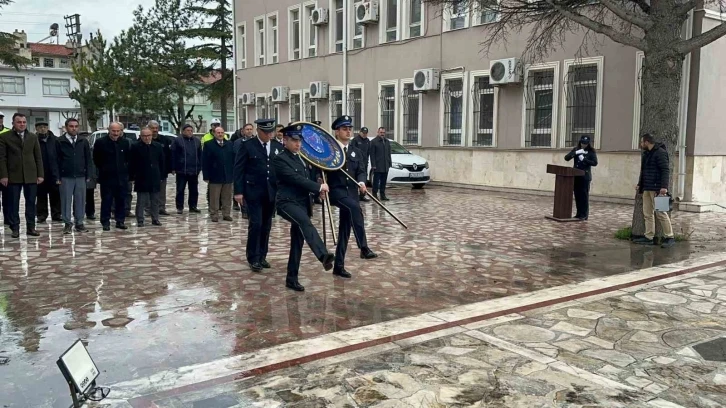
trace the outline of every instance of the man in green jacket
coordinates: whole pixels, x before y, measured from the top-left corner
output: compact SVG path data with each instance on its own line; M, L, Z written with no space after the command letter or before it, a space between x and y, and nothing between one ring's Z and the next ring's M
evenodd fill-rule
M19 238L20 221L19 214L21 191L25 199L25 212L27 236L40 236L35 227L36 219L36 200L38 184L43 182L44 173L41 149L37 136L27 130L27 120L24 114L16 113L13 116L13 128L8 132L0 134L0 183L5 189L3 205L7 207L7 214L13 238Z

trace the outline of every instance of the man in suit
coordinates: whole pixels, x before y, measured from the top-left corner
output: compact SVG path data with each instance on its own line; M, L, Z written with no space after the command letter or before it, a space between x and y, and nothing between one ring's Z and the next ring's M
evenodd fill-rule
M153 226L162 226L159 219L160 207L160 201L158 196L161 192L162 182L167 167L165 162L166 158L163 145L153 141L152 129L145 127L140 131L140 141L131 145L129 157L129 174L134 183L134 189L137 194L136 209L137 227L144 227L144 209L149 206Z
M36 209L39 224L45 223L49 215L49 200L50 202L50 213L52 221L62 221L61 214L61 204L60 193L57 181L60 180L58 172L57 161L57 138L49 133L47 122L37 122L35 126L41 148L41 152L45 177L43 183L38 185L38 189Z
M390 141L386 138L386 128L380 127L377 132L377 136L370 144L370 153L371 167L374 174L373 183L373 194L377 199L380 190L380 199L383 201L389 201L385 193L388 174L390 168L392 164L391 149Z
M58 166L60 177L58 181L60 188L62 218L65 224L63 233L67 235L72 232L73 220L75 223L75 232L87 232L83 223L85 216L86 185L90 175L90 163L92 159L90 145L86 139L78 137L79 121L74 118L68 118L65 123L66 133L59 138L57 145Z
M272 267L265 259L268 251L270 230L275 206L276 182L272 161L277 155L282 153L284 149L283 145L273 138L276 129L274 119L259 119L255 122L257 126L257 137L241 143L240 147L236 154L234 170L234 199L240 205L245 199L249 220L247 242L247 260L253 272L259 272L264 268Z
M12 232L12 238L19 238L20 220L19 214L21 192L24 197L25 205L26 235L36 237L40 235L36 229L36 205L37 187L44 182L44 170L40 144L36 135L27 130L27 120L24 114L16 113L13 116L13 126L10 131L0 134L0 183L5 189L3 196L3 205L7 210L6 215L9 219L9 225Z
M162 171L162 175L160 191L158 196L159 214L163 216L171 215L166 210L166 204L167 182L168 176L172 171L172 137L164 136L159 133L160 125L157 121L151 120L148 124L149 129L152 131L152 138L153 142L161 144L163 148L165 168Z
M376 254L368 248L363 216L359 200L359 193L365 194L367 190L365 185L366 175L365 171L366 167L363 161L364 156L361 151L351 144L352 132L352 120L348 115L337 118L332 125L336 138L342 146L346 157L346 161L344 171L358 182L351 181L341 170L326 173L330 189L329 195L331 204L337 206L340 210L338 239L333 274L345 278L350 278L351 274L345 269L344 264L350 234L352 229L358 246L361 251L360 256L364 259L377 258Z
M296 291L304 291L304 287L298 282L298 273L303 243L307 242L316 257L323 265L326 271L332 269L335 258L334 254L329 253L318 232L310 220L312 209L311 195L325 194L330 191L328 185L310 180L308 171L303 159L299 154L302 140L302 125L294 125L282 129L285 136L285 150L273 160L273 166L277 182L277 195L276 199L278 214L291 223L290 231L291 241L289 258L287 268L286 287Z
M104 231L110 231L110 224L112 203L114 207L116 228L123 230L129 229L125 224L126 212L126 197L129 186L129 156L131 144L129 140L123 136L123 125L118 122L112 122L108 128L108 136L95 140L93 148L93 160L98 172L98 182L100 186L101 202L100 220Z
M359 134L353 138L350 144L355 147L361 152L362 156L360 160L364 167L367 181L368 172L367 170L368 166L370 145L371 141L368 137L369 131L367 127L361 127ZM365 193L360 193L360 201L370 201L367 197Z

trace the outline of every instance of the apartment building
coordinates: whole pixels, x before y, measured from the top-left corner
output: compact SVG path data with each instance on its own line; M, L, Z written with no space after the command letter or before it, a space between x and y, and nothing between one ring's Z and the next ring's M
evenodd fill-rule
M524 66L519 76L508 71L489 73L493 62L498 61L505 68L523 54L524 38L511 38L485 55L481 49L485 26L499 19L495 11L434 6L419 0L379 0L377 19L357 24L356 14L367 17L354 0L322 0L301 2L293 0L235 1L235 64L238 125L263 117L274 117L281 123L298 120L319 120L328 128L332 119L342 114L344 97L356 127L385 127L388 136L429 160L434 181L499 189L553 191L555 178L544 171L549 163L566 165L564 155L583 133L592 136L601 164L594 170L593 195L632 198L641 159L637 146L641 106L639 90L643 53L601 37L600 44L581 55L582 36L574 36L544 61ZM682 197L700 211L715 202L726 202L726 137L721 133L720 106L724 106L726 78L717 71L726 59L726 40L721 39L689 57L684 68L680 122L686 148ZM695 35L723 22L720 14L708 10L695 11L683 35ZM347 88L343 89L343 1L348 1Z

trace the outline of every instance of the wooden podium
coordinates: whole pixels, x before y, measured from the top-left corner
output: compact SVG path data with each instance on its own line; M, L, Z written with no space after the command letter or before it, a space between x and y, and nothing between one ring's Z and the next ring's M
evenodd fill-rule
M569 167L547 164L547 173L556 175L554 198L554 208L552 216L547 216L544 218L560 222L569 222L582 221L576 218L572 218L572 211L574 184L575 177L585 175L585 171Z

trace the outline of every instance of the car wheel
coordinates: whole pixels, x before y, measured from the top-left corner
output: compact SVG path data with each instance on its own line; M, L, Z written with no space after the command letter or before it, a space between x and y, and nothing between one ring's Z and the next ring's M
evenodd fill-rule
M417 190L419 189L423 189L423 188L425 185L425 183L414 183L413 185L412 183L412 188Z

